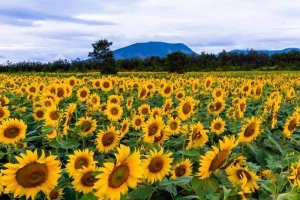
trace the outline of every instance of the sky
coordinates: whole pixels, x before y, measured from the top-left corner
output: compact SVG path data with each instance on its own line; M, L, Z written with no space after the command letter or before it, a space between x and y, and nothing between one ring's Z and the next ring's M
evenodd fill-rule
M0 65L8 60L11 62L30 61L50 62L61 58L71 60L87 58L88 52L93 50L91 44L100 39L106 39L113 42L111 49L113 50L140 42L157 41L173 43L184 43L195 52L218 53L224 50L229 51L235 49L278 50L290 47L300 48L300 0L182 0L13 0L9 1L0 0Z

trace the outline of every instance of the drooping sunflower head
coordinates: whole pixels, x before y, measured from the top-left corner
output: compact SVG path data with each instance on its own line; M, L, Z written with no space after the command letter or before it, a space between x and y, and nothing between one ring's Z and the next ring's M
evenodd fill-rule
M208 141L208 137L207 134L208 130L205 130L203 125L199 122L196 124L190 125L190 131L189 142L186 147L186 149L195 148L204 146L207 141Z
M159 151L158 151L154 149L153 151L150 151L150 155L146 155L146 158L143 162L144 173L144 177L151 183L153 183L157 181L161 181L165 175L166 175L170 172L171 168L171 164L173 160L173 158L169 158L172 156L172 153L168 153L164 154L162 149Z
M283 134L284 132L285 137L289 138L296 129L297 125L298 127L300 123L299 119L300 121L300 115L296 112L294 112L287 120L284 125Z
M122 107L118 104L108 104L106 110L105 109L104 113L108 118L109 119L113 121L117 121L122 118L123 111Z
M10 112L7 106L3 106L3 108L0 104L0 121L5 120L3 119L9 118L10 114Z
M114 126L110 126L112 127L108 127L107 130L102 130L97 134L96 143L96 148L97 148L99 152L107 152L115 148L119 142L120 138L120 131L117 130L116 131Z
M166 115L168 114L170 110L172 105L173 105L173 102L171 98L167 98L169 99L166 99L162 107L162 112L165 116Z
M260 133L260 126L261 122L260 120L253 117L250 119L246 120L246 121L242 127L242 129L240 133L239 134L239 138L240 142L250 142L256 138Z
M95 166L96 162L97 163L93 158L94 152L87 149L83 149L85 150L76 150L74 151L74 155L69 155L69 159L67 164L66 167L67 172L72 176L80 169L84 169L82 168L85 167L87 168L91 166Z
M239 164L239 166L243 165L246 161L247 158L243 156L240 156L236 158L228 165L231 166L238 166Z
M154 139L154 143L156 143L160 145L161 144L168 140L168 139L170 135L170 133L168 129L165 128L160 131L160 135L159 136L155 136Z
M27 125L21 120L20 120L13 118L9 118L5 120L4 120L0 126L0 142L4 144L14 144L25 138L25 134L27 129Z
M127 118L125 118L121 123L121 131L120 129L121 133L121 139L123 137L128 133L130 125L130 120Z
M192 173L192 163L190 159L186 159L182 161L177 163L172 169L172 174L171 179L173 179L184 176L190 176Z
M129 109L132 107L134 101L133 97L129 97L126 102L126 108Z
M5 191L8 193L12 192L14 195L14 197L21 197L25 195L27 200L28 198L35 199L35 196L41 191L47 194L56 186L61 172L60 166L60 162L56 158L58 157L51 155L46 157L43 150L40 157L38 157L37 149L34 152L27 150L26 153L21 153L21 157L15 157L19 163L17 164L8 163L3 166L7 169L2 171L4 175L2 179L3 183L6 187Z

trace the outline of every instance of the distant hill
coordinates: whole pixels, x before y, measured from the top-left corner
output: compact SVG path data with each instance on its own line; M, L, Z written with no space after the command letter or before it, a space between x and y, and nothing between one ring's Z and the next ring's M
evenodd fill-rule
M298 48L285 48L287 49L279 50L256 50L254 49L255 51L260 52L267 53L265 54L271 55L277 53L284 53L294 50L300 52L300 49ZM228 52L235 53L242 53L247 54L248 52L248 50L243 50L235 49L237 50L232 50Z
M143 58L154 56L164 57L168 54L176 51L180 51L187 54L196 54L189 47L184 44L180 43L170 44L172 43L158 42L149 42L145 43L137 43L118 49L114 51L114 57L117 59L121 59L138 57Z

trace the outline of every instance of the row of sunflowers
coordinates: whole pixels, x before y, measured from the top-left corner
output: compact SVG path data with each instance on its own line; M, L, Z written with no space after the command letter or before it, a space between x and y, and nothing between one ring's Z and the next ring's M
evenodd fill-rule
M124 73L117 76L101 76L95 73L85 74L0 74L0 187L1 199L113 199L237 199L299 199L300 185L300 129L300 73L259 73L246 76L243 71L233 75L229 72L220 74L206 73L190 73L183 75L152 73Z

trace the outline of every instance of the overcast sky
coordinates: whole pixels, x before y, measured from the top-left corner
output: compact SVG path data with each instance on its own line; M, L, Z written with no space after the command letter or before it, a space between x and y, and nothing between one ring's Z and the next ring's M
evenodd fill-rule
M9 0L0 0L0 64L9 60L13 62L33 60L45 62L65 57L70 60L78 58L85 58L92 49L91 43L99 39L105 38L113 42L112 50L138 42L159 41L174 43L184 43L197 53L205 52L210 53L217 53L223 50L229 51L233 49L264 49L275 50L290 47L300 47L300 0L173 0Z

